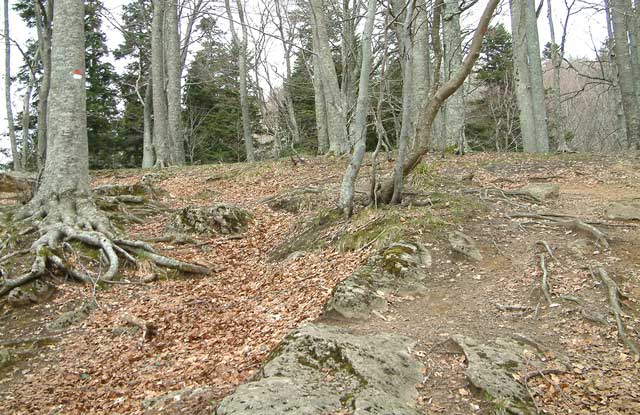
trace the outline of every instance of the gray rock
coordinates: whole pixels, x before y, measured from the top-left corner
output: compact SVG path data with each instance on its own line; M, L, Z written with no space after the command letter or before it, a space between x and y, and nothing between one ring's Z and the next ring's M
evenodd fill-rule
M419 294L426 289L422 283L426 276L425 269L431 265L432 260L429 252L420 243L405 241L393 243L382 249L369 260L368 264L360 268L346 279L336 286L331 298L326 305L324 315L330 318L357 319L366 319L375 311L381 312L387 310L387 303L385 296L390 293L398 295L410 295Z
M145 414L151 415L153 414L182 413L193 404L195 400L205 401L205 404L199 406L210 406L206 404L211 401L211 397L215 394L213 388L203 387L198 387L194 388L187 388L170 392L166 394L146 399L141 403Z
M451 248L455 252L459 253L470 259L477 261L481 261L483 258L479 250L476 246L474 241L470 237L463 233L458 231L454 231L449 233L448 237Z
M168 226L169 231L186 232L202 234L238 234L247 230L248 224L251 218L251 214L247 211L239 207L227 204L217 204L207 207L203 207L191 205L184 208L172 219Z
M605 216L607 219L618 220L640 220L640 204L630 204L614 203L605 209Z
M593 249L592 242L586 239L577 239L569 244L568 246L571 252L578 258L583 258L587 256Z
M47 329L53 331L61 331L78 324L88 318L91 313L96 309L97 306L94 300L90 300L84 302L74 309L63 314L47 325Z
M544 369L543 363L531 349L536 349L537 344L530 345L524 342L511 339L498 338L491 344L482 344L474 339L460 335L452 336L452 340L461 347L467 359L468 366L466 374L472 384L485 392L488 397L496 406L505 408L511 413L526 415L537 413L531 398L524 385L513 377L519 375L533 369ZM530 353L525 364L525 348Z
M354 414L403 415L418 415L413 406L416 395L415 385L422 380L422 365L408 354L410 341L405 338L384 334L373 336L358 336L341 329L324 325L311 324L302 327L283 342L272 358L264 367L259 379L240 386L235 393L227 397L218 405L215 415L273 415L277 414L304 415L319 415L347 409Z
M560 188L558 184L550 183L533 183L527 185L519 190L517 194L527 195L539 201L544 201L548 199L555 198L559 198L559 192Z

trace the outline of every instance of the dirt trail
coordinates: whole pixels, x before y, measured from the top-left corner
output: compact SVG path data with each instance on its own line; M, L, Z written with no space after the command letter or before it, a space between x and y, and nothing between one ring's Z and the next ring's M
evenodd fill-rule
M603 222L603 210L612 202L640 199L640 160L629 157L571 156L533 157L520 155L481 155L429 160L410 184L416 193L448 195L452 181L457 189L499 187L508 191L533 182L558 183L561 197L537 205L517 198L479 200L488 210L455 221L443 216L446 229L418 228L420 241L431 250L434 262L426 282L428 294L412 298L394 298L389 312L360 323L333 322L363 333L391 332L408 336L417 341L415 353L428 367L420 391L419 408L425 413L463 414L492 413L496 408L468 385L465 358L446 341L453 334L463 334L486 341L520 332L569 357L572 364L570 372L532 378L527 384L540 410L555 414L583 413L622 414L640 413L640 367L628 350L619 344L603 286L589 272L587 265L603 265L628 297L623 306L629 335L639 341L640 255L640 229L637 222L601 228L610 235L611 250L601 250L592 245L581 259L569 247L570 242L587 237L559 227L541 226L528 219L511 220L507 214L524 209L565 214ZM269 251L290 233L298 221L331 206L331 198L296 215L273 211L263 203L265 198L293 188L317 186L333 191L339 182L343 161L318 158L292 169L290 161L244 165L205 166L161 172L160 185L167 192L162 201L174 208L218 202L236 203L253 211L254 219L247 234L239 240L222 237L201 238L197 246L163 244L162 249L183 259L211 264L217 271L209 277L158 281L148 286L124 285L97 292L100 308L81 324L27 360L0 372L0 413L143 413L145 400L187 388L204 388L192 397L160 413L210 413L211 401L225 396L255 373L276 345L300 323L317 319L336 284L356 269L374 249L374 244L356 252L339 252L335 247L335 236L348 225L340 221L324 236L323 248L280 262L269 261ZM45 323L92 293L90 288L61 284L51 302L35 305L25 313L5 312L0 319L2 339L38 335ZM589 313L609 318L606 326L585 319L578 305L565 302L559 307L548 307L540 293L539 239L548 242L559 262L548 261L553 298L565 295L580 297ZM475 238L484 258L473 264L451 253L444 235L455 228ZM127 312L156 323L159 332L149 343L141 343L139 335L123 330L122 313ZM168 217L158 216L130 229L138 238L161 235ZM143 174L139 171L97 173L95 184L135 182ZM424 215L443 215L458 205L447 202L442 206L424 207ZM530 307L535 311L524 313L500 311L495 304ZM456 183L460 174L473 172L472 182ZM124 277L135 282L137 273L133 269Z

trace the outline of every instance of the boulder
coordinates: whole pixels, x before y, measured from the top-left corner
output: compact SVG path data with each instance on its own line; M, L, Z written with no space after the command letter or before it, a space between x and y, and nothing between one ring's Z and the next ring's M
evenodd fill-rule
M327 199L327 195L323 194L323 189L314 187L295 189L267 199L267 204L269 208L275 211L283 211L295 214L300 212L317 206Z
M168 230L172 232L186 233L211 234L238 234L246 231L252 215L247 211L239 207L232 205L219 203L211 206L203 207L190 205L181 209L168 225Z
M532 370L541 370L545 368L543 359L548 360L542 354L544 350L539 350L539 345L522 336L518 339L498 338L489 344L483 344L472 338L455 334L451 339L459 345L466 357L468 366L465 374L473 385L484 392L486 397L492 401L496 406L507 409L508 413L527 415L532 415L537 413L536 409L531 397L522 381L518 380L522 373L527 373Z
M324 313L325 317L343 319L366 319L375 311L383 312L387 309L386 295L390 293L398 295L410 295L419 294L426 289L422 283L426 276L426 269L432 264L431 256L424 246L416 242L400 241L391 244L380 250L372 256L366 265L360 268L346 279L337 285L330 299L326 304Z
M625 204L619 203L614 203L605 209L605 218L613 220L640 220L640 204L629 203Z
M454 231L449 233L448 237L450 245L452 250L470 259L477 261L481 261L483 258L481 254L474 241L470 237L463 233L458 231Z
M385 334L372 336L351 334L346 330L319 324L310 324L302 327L283 342L263 368L258 379L240 386L233 394L222 400L214 413L218 415L318 415L347 410L356 415L418 415L413 405L417 394L414 386L422 380L423 366L407 352L412 343L406 338Z
M531 183L522 188L517 191L517 194L529 196L534 199L538 201L544 201L548 199L557 198L559 197L559 191L560 189L558 184L550 183Z

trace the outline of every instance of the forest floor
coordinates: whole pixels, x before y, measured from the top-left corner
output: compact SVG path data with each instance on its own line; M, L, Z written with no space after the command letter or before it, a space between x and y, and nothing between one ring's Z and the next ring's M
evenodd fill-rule
M121 282L102 289L62 282L60 277L50 276L56 292L45 301L18 309L0 303L0 348L20 344L20 359L3 366L0 354L0 414L56 414L211 413L216 402L256 374L272 350L298 325L318 319L336 284L352 273L384 242L383 232L369 232L371 225L390 218L405 226L404 236L418 240L430 250L434 262L425 281L426 295L395 298L389 310L361 322L331 322L362 333L390 332L408 336L416 342L414 353L427 367L416 407L426 414L477 414L494 412L494 405L468 383L465 356L450 348L445 340L456 333L487 341L521 332L548 347L550 363L561 355L570 361L570 369L524 380L541 414L640 414L640 363L618 338L605 287L591 271L603 266L620 287L624 322L630 339L640 340L640 222L609 221L603 214L610 203L640 201L640 159L636 156L477 154L463 156L429 157L408 181L408 205L377 210L360 207L352 221L339 220L319 232L312 249L275 261L272 250L298 232L304 221L333 206L346 160L318 157L295 167L289 159L252 164L228 164L166 169L160 172L128 170L94 172L93 185L135 183L145 174L156 174L161 203L172 209L221 202L242 206L254 215L247 232L240 236L196 236L195 244L158 243L163 254L211 266L212 275L162 278L153 282L142 282L140 270L125 269ZM609 236L610 248L575 242L588 236L532 218L511 218L515 212L564 214L592 222ZM560 197L540 202L505 195L497 191L473 192L469 190L497 188L507 191L540 182L559 184ZM316 196L296 214L270 208L268 201L275 195L302 188L313 189ZM91 298L99 305L86 319L62 332L48 332L47 323ZM451 252L446 234L455 229L474 238L484 258L473 263ZM127 228L130 234L141 239L161 236L172 213L162 213ZM546 256L553 305L548 304L541 292L540 240L547 241L556 259ZM122 320L126 313L153 323L157 330L146 342ZM146 410L157 397L187 389L196 392L174 399L162 409ZM562 295L579 298L581 304L558 300ZM500 305L517 306L517 311L501 311ZM369 185L365 178L359 184L364 192ZM393 165L382 161L384 172Z

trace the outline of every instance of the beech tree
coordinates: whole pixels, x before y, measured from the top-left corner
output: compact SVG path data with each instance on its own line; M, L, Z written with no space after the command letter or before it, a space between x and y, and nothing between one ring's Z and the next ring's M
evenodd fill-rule
M27 273L12 279L5 279L0 287L0 295L8 294L13 290L44 275L47 270L64 272L72 278L85 282L108 281L117 276L120 264L119 255L135 263L137 255L155 263L189 272L209 272L206 268L177 261L155 253L151 247L142 242L128 240L118 234L105 212L98 208L91 193L89 177L86 97L84 11L83 0L56 0L53 11L53 26L51 60L52 65L46 163L39 185L31 201L16 213L14 220L17 235L38 234L28 250L36 256L31 268ZM100 250L108 264L106 271L92 275L64 259L60 246L62 241L76 241Z

